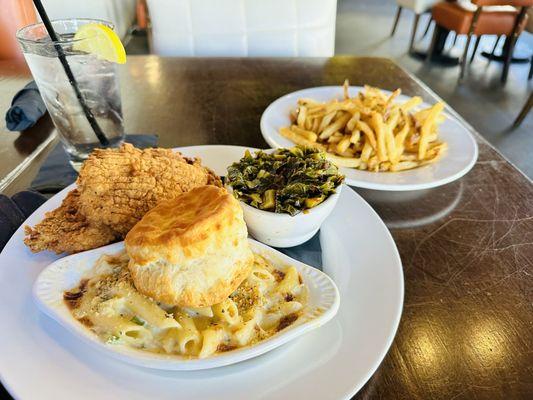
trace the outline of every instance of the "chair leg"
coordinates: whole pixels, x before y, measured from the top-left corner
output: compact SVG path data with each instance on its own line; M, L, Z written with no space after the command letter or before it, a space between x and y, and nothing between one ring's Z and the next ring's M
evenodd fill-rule
M466 64L468 56L468 53L472 36L472 32L468 34L463 54L461 61L460 70L459 80L461 81L464 77L465 72L466 68Z
M414 40L415 40L418 23L420 18L420 14L415 14L413 27L410 40L409 47L409 53L412 53L414 44Z
M519 32L519 28L523 21L526 17L526 14L528 7L522 6L515 22L509 44L509 47L504 64L501 79L501 83L504 84L506 83L514 49L516 43L518 39Z
M397 12L395 18L393 25L393 27L390 36L393 36L395 33L399 20L401 14L402 8L401 6L398 6Z
M509 38L509 49L508 49L506 54L505 59L503 62L503 68L502 75L500 80L503 85L507 84L507 78L509 75L509 69L511 66L511 61L513 57L514 49L516 42L518 38L517 36L513 34L514 35Z
M530 95L528 100L513 123L513 128L517 128L522 122L530 111L533 106L533 91Z
M428 49L427 55L425 61L426 64L429 64L433 55L436 46L439 29L439 27L436 23L435 27L430 45Z
M453 39L452 46L451 46L452 48L455 47L457 41L458 35L456 32L455 35Z
M475 42L473 51L471 56L470 59L469 63L471 64L472 63L475 56L481 39L481 35L480 35L476 37L476 41Z
M501 82L502 84L506 84L510 67L511 62L514 49L517 39L516 37L512 37L510 41L508 52L504 61L504 64L501 78Z
M470 45L470 42L475 31L476 25L477 27L477 22L482 11L482 6L478 6L472 18L468 33L465 47L461 61L459 80L460 83L464 77L469 49Z
M454 47L456 43L458 35L455 31L450 31L446 40L444 48L445 47L449 53ZM448 42L452 42L450 46L448 47Z
M423 34L421 38L418 40L423 40L425 38L429 31L431 24L433 20L431 14L429 16L428 22L425 29Z
M497 48L501 39L504 35L498 35L498 36L495 43L493 48L491 52L491 56L494 56ZM489 62L491 61L491 58L488 58Z

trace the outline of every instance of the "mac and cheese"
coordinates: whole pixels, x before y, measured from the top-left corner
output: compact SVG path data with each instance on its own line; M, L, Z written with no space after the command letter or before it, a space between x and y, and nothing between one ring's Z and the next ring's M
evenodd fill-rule
M253 344L265 339L295 322L301 315L307 299L307 289L296 269L290 265L282 270L274 267L263 257L256 253L252 271L238 289L222 302L209 307L191 308L169 307L141 294L135 289L127 267L129 257L123 252L115 255L105 255L99 259L89 275L76 287L64 293L64 298L74 317L109 344L121 344L148 351L204 358L218 352L222 352Z

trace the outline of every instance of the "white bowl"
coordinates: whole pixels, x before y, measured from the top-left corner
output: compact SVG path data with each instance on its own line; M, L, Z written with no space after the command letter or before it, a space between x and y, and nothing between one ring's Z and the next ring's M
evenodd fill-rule
M275 250L253 240L249 239L251 250L264 257L276 267L291 265L297 269L309 291L308 302L302 314L295 323L272 336L255 344L228 352L213 355L204 359L150 352L121 345L111 345L105 343L73 317L68 307L63 300L63 293L77 284L103 254L113 254L124 249L123 242L117 243L65 257L53 262L40 273L33 287L33 295L39 309L94 349L127 363L149 368L188 371L219 367L236 363L261 355L303 335L308 332L320 327L333 318L338 310L340 302L339 292L334 282L324 273L317 269L293 259Z
M439 140L447 142L449 148L438 161L422 167L409 170L391 173L380 173L340 167L340 171L345 177L345 184L362 188L385 191L410 191L426 189L444 185L462 177L474 166L478 156L478 147L470 128L466 126L453 115L446 113L446 119L440 126ZM343 99L343 89L341 85L310 88L288 94L277 99L266 108L261 118L260 125L262 134L266 142L273 148L280 148L291 147L295 144L279 133L279 128L290 125L290 111L296 106L298 98L310 98L320 101L328 101L335 98ZM357 86L350 86L349 90L351 98L364 88ZM399 103L409 100L408 96L400 95L397 99ZM425 108L431 106L424 102L418 108ZM383 90L384 94L388 95L392 92Z
M277 213L258 209L240 201L248 231L255 239L270 246L283 248L296 246L301 244L312 238L317 232L324 221L334 209L340 194L343 185L341 184L336 187L336 192L332 194L323 202L317 206L299 213L294 216L284 213ZM231 187L227 187L231 192Z

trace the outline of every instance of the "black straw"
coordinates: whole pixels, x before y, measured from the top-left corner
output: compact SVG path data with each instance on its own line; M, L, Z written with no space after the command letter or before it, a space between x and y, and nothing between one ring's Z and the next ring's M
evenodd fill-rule
M87 106L70 67L68 63L63 49L59 43L59 41L48 16L40 0L33 0L35 6L48 33L54 45L54 47L58 54L59 59L67 76L69 81L73 88L85 115L100 143L104 146L109 145L109 141L104 134L97 122L89 107Z

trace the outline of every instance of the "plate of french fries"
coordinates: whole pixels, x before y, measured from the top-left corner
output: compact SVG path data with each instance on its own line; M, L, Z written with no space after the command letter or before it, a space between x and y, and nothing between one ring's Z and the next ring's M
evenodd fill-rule
M261 118L261 131L268 144L275 148L302 145L320 149L326 153L327 158L341 168L347 184L368 189L397 191L426 189L446 184L460 178L470 170L477 160L478 150L476 141L467 129L456 120L444 112L444 105L441 101L431 105L423 102L420 97L409 97L401 94L401 88L392 92L368 86L350 86L347 80L342 86L327 86L301 90L281 97L268 106Z

